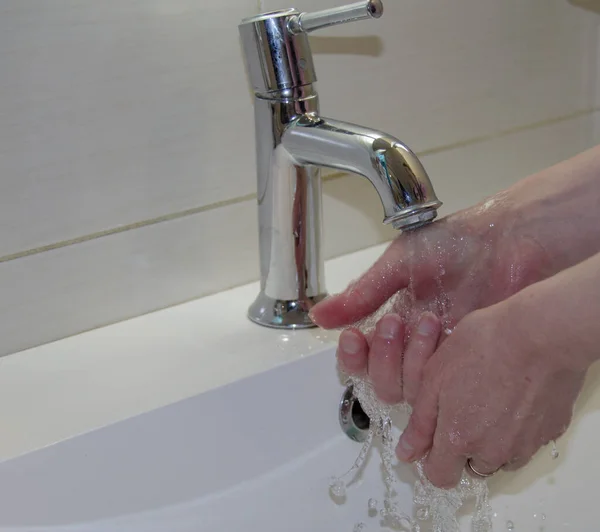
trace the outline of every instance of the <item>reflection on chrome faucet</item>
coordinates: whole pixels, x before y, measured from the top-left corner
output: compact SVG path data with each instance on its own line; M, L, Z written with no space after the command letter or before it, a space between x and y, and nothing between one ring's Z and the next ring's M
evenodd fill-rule
M400 230L412 229L434 220L441 203L436 196L428 176L415 154L404 144L390 135L363 127L321 117L315 85L317 81L307 32L339 23L369 18L379 18L384 10L380 0L357 2L346 7L308 14L291 9L268 13L243 20L239 27L245 54L248 73L254 93L256 134L261 292L248 311L250 319L262 325L280 328L303 328L313 326L308 315L310 308L325 297L324 264L321 246L322 209L321 168L326 167L361 175L372 183L382 202L385 222Z

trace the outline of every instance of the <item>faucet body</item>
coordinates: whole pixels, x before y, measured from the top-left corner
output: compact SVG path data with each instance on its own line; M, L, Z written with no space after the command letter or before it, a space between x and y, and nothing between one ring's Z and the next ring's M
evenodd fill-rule
M248 70L254 91L257 162L257 188L261 284L259 296L249 308L248 318L262 325L290 329L314 326L308 315L310 308L326 296L322 247L322 189L321 168L326 167L361 175L372 183L382 202L385 223L390 223L397 229L411 229L432 221L440 205L424 168L411 150L398 140L384 133L320 116L318 95L315 88L316 78L306 30L302 28L303 15L291 9L261 15L244 20L240 26ZM372 17L374 8L382 8L381 3L373 0L348 6L356 13L362 7ZM318 14L305 19L320 28ZM338 14L343 10L327 10L326 15Z

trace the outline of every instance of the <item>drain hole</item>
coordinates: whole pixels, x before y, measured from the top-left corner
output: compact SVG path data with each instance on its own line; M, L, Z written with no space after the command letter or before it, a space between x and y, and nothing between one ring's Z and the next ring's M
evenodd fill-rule
M340 402L339 409L339 419L340 425L344 433L351 439L358 442L363 442L367 439L370 422L369 416L365 413L358 400L353 393L353 387L350 383L345 390Z
M352 419L356 427L360 430L368 430L370 425L370 420L368 416L364 411L358 400L355 399L353 402L352 409L351 413Z

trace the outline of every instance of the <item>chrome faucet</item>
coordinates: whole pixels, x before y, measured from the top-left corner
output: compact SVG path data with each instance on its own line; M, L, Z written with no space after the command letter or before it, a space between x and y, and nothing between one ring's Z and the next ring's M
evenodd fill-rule
M314 30L345 22L382 17L383 7L381 0L368 0L342 7L311 13L301 13L293 9L270 12L244 19L239 26L249 78L254 92L257 162L260 263L261 280L260 293L248 312L250 320L265 326L288 329L313 327L307 312L326 295L324 280L324 260L321 247L322 217L322 195L321 166L361 175L370 181L381 199L385 216L383 222L399 230L414 229L434 220L441 203L436 196L429 178L418 158L406 145L390 135L363 127L322 117L319 113L318 95L315 88L316 76L307 33Z

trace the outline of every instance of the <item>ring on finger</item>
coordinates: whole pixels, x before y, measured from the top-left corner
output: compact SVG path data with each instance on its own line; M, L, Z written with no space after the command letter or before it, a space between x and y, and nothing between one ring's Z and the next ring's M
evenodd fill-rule
M492 476L502 468L502 466L499 468L493 471L488 473L484 473L480 471L473 466L472 460L470 457L467 461L466 465L467 465L468 472L475 476L479 478L488 478Z

